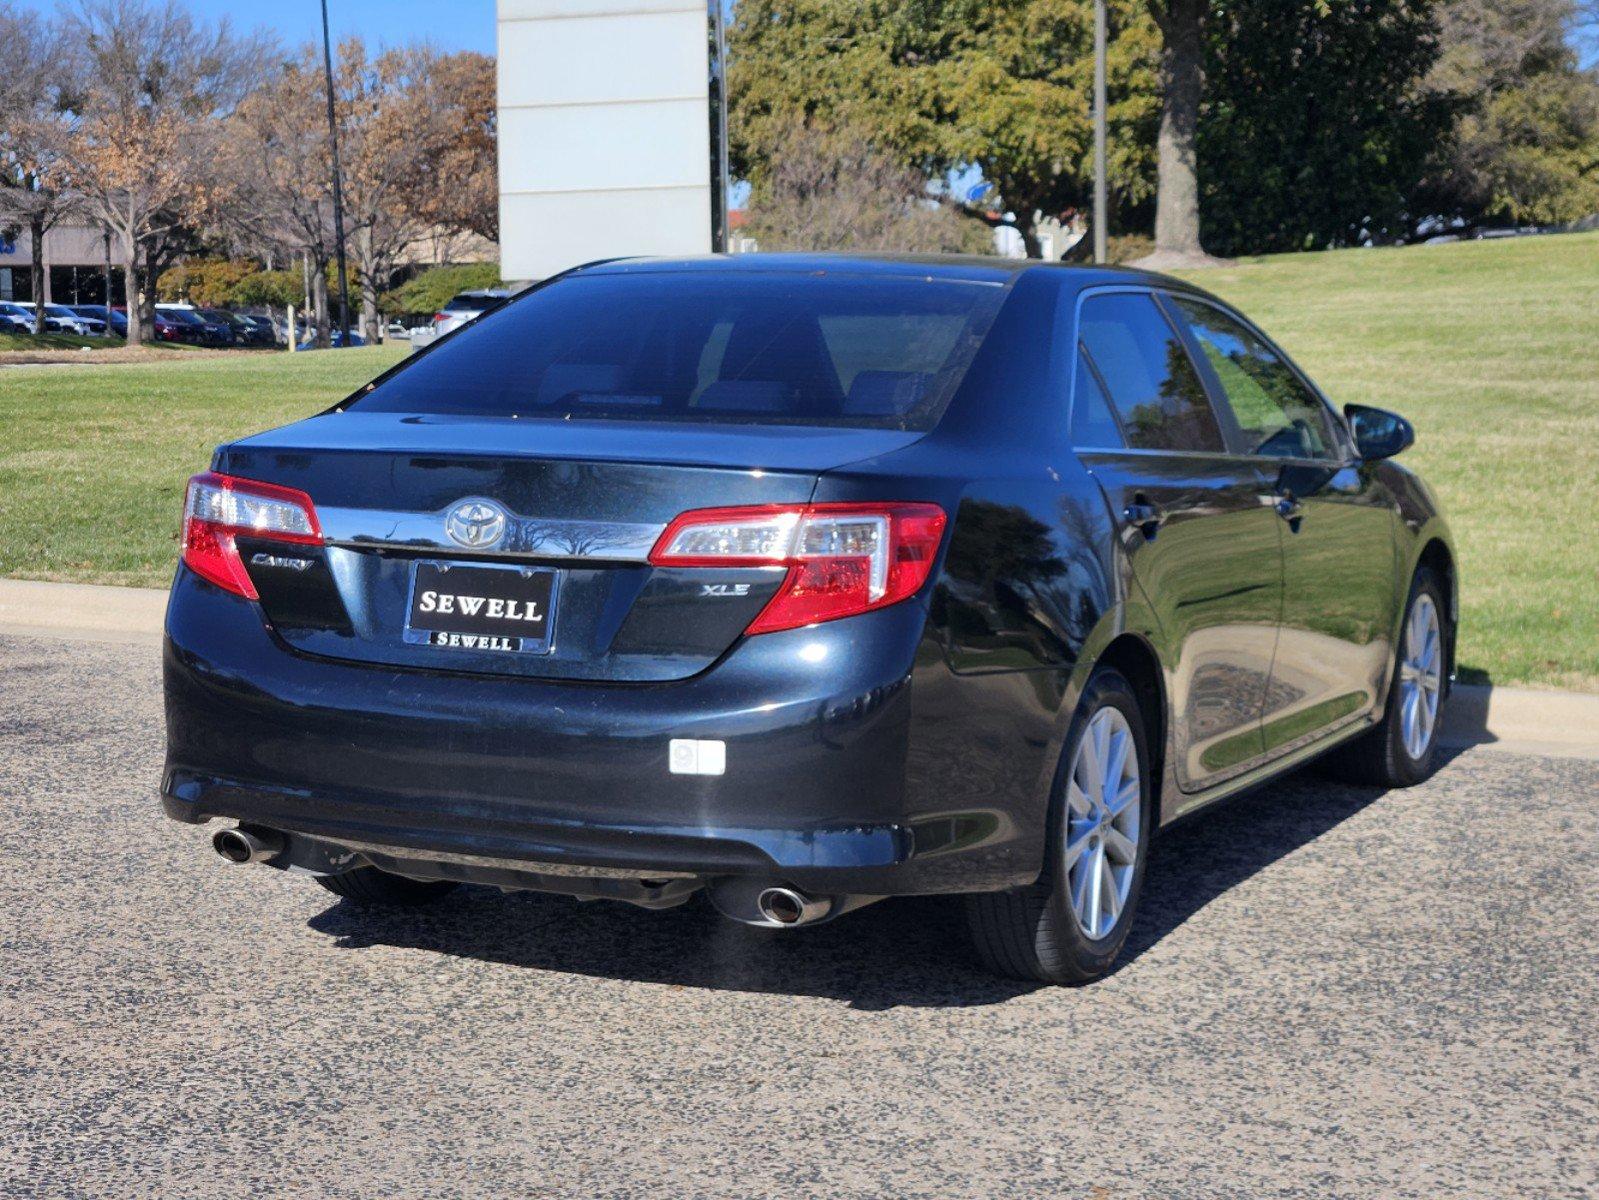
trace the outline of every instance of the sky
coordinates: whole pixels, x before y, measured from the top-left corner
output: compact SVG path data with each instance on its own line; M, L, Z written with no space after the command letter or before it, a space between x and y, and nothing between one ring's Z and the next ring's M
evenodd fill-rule
M444 51L471 50L495 54L495 0L328 0L330 24L334 39L358 33L372 45L388 45L427 41ZM225 16L241 32L263 27L277 33L284 42L292 44L321 39L320 0L263 0L259 3L241 3L237 0L183 0L183 6L195 15L213 22ZM19 6L47 13L71 9L70 0L22 0Z

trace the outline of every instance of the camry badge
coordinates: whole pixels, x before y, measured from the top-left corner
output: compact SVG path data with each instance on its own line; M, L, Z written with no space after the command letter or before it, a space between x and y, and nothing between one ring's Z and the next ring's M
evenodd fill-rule
M499 505L490 500L474 498L461 501L450 509L445 519L445 530L452 541L464 548L479 550L491 548L503 538L507 523L506 513Z

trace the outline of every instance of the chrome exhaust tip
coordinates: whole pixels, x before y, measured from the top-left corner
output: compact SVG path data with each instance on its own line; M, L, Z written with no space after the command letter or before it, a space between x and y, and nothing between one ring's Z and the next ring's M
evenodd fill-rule
M240 826L221 830L212 836L212 844L217 853L231 862L237 863L262 862L274 858L285 849L285 839L281 833L261 827Z
M812 897L789 887L776 886L763 889L756 898L756 906L762 918L771 925L783 927L799 926L819 920L828 915L832 907L831 899L824 897Z

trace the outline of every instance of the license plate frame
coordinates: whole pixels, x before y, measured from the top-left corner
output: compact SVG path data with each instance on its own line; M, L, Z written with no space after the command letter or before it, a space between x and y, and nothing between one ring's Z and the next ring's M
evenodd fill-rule
M553 652L561 572L556 568L527 565L418 559L410 567L403 631L405 643L437 649L486 653L547 655ZM525 606L543 604L544 616L531 634ZM461 612L456 603L464 598L481 602L470 612ZM425 612L419 607L430 591L434 593L433 608ZM499 615L489 615L495 601L503 607ZM449 611L440 611L444 595L450 598ZM439 585L447 582L451 590L445 593Z

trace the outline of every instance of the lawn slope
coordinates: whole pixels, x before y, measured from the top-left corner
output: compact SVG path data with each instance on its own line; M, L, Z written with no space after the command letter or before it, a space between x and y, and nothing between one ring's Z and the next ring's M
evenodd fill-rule
M1276 256L1186 276L1248 312L1308 370L1338 404L1357 402L1392 408L1413 419L1419 442L1402 457L1435 487L1458 540L1464 617L1459 659L1468 677L1599 691L1599 263L1599 234L1587 233L1403 248Z

